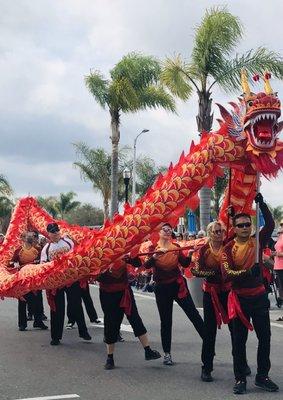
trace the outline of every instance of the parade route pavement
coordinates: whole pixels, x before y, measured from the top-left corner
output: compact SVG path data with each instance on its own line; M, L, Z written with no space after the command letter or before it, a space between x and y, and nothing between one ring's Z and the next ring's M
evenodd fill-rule
M107 400L224 400L236 399L231 390L234 383L232 367L230 337L226 325L218 332L215 362L213 375L216 381L204 384L200 379L201 366L200 361L201 341L192 325L178 305L174 306L172 355L175 365L171 367L162 365L162 359L151 361L145 361L142 347L134 336L126 318L125 318L121 329L125 342L117 344L115 355L116 369L108 371L103 369L106 357L102 326L90 324L86 318L92 338L92 342L85 342L79 338L77 329L65 330L61 346L50 346L50 332L32 329L32 322L28 322L30 328L25 332L19 332L17 328L17 301L13 299L5 299L0 306L0 400L54 400L58 399ZM276 320L283 312L272 305L271 315L272 327L271 371L269 376L282 388L280 393L266 393L255 387L253 383L256 371L256 349L257 343L254 331L249 334L247 350L249 364L252 370L252 376L248 378L248 391L243 400L260 399L283 399L283 377L282 373L283 357L283 323ZM138 308L148 332L152 348L161 351L159 318L153 294L139 292L135 293ZM99 316L102 316L97 287L92 285L91 291ZM48 307L45 303L46 315L49 315ZM51 325L49 319L46 324Z

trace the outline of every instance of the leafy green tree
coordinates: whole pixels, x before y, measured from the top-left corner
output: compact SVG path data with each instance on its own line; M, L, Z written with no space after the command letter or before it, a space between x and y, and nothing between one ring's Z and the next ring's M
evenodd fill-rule
M56 196L48 196L46 197L42 196L38 196L37 199L38 202L41 206L43 208L54 218L59 218L59 214L58 203L57 205L58 200Z
M99 71L92 71L85 79L86 86L95 99L101 107L108 109L111 121L111 140L112 144L111 165L111 217L118 209L118 187L119 173L118 150L120 138L120 125L122 113L131 113L150 108L155 108L160 107L171 111L175 111L175 104L171 95L167 93L165 89L158 84L159 77L161 71L159 63L155 58L135 53L130 53L122 58L114 67L110 72L110 79L106 79Z
M14 207L14 203L10 198L5 196L1 196L0 199L0 231L1 233L6 232L7 229L9 224L12 212Z
M59 219L57 218L65 219L66 214L71 211L75 209L80 205L80 201L75 201L74 198L78 195L72 191L65 193L60 193L59 197L53 196L46 196L48 197L38 196L37 200L42 207L54 218Z
M160 173L164 173L167 170L166 167L160 166L156 166L154 160L148 157L139 157L136 164L137 181L137 185L136 189L139 196L142 196L148 189L148 188L152 186L155 180Z
M73 210L69 211L66 215L66 216L65 220L72 224L83 226L98 226L103 225L104 218L104 214L102 210L90 204L86 203L79 205L75 210Z
M269 207L271 212L273 216L275 223L279 224L282 219L283 221L283 206L270 207L269 205Z
M105 219L109 218L109 203L111 196L111 155L106 152L103 148L91 148L85 143L80 142L74 144L76 150L76 154L79 159L79 161L74 162L74 166L79 169L82 179L86 181L90 181L94 190L100 192L103 200L104 216Z
M74 162L74 166L79 169L83 180L91 182L94 190L101 193L103 201L104 217L106 220L109 216L109 204L111 192L111 181L110 177L111 173L111 155L102 148L91 148L85 143L79 142L74 144L79 161ZM136 161L137 179L137 192L140 196L144 194L148 188L152 185L155 179L160 172L165 172L167 168L156 166L155 162L151 158L143 156L139 156ZM124 192L123 171L127 166L131 171L133 163L132 150L130 147L124 147L119 150L118 159L118 199L120 203L124 202ZM131 193L131 186L129 191Z
M9 224L10 219L12 211L14 206L14 202L12 198L13 192L13 191L7 179L4 175L0 174L0 230L4 232L5 232Z
M197 95L199 104L198 113L196 118L198 130L200 134L204 131L210 132L213 124L213 115L211 111L212 95L212 89L216 85L228 92L239 90L240 86L240 73L243 67L251 74L262 73L267 70L273 73L277 78L282 79L283 75L283 64L281 56L263 47L248 51L241 55L235 54L236 47L243 35L243 29L240 20L229 12L225 7L217 7L206 11L200 25L196 28L191 58L189 62L183 60L180 55L165 61L161 80L170 90L172 94L186 101L194 91ZM201 228L205 229L209 221L211 191L207 188L203 188L200 193L200 216Z
M65 193L60 193L59 197L56 203L55 202L57 208L59 212L59 216L61 219L65 219L66 214L73 210L74 210L81 204L79 201L75 201L74 198L78 195L72 191L69 192Z

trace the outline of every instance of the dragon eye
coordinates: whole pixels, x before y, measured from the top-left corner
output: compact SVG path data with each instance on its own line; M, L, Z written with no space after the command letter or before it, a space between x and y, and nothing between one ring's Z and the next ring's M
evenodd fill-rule
M249 102L248 100L248 105L249 107L253 106L253 101L251 99Z

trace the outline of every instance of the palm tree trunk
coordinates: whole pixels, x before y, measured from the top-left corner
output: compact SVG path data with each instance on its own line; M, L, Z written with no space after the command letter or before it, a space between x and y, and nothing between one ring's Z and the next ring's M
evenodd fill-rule
M213 119L213 114L211 114L211 105L212 101L211 97L211 92L204 90L198 92L199 100L199 109L198 116L196 117L198 129L200 136L204 131L209 133L212 127ZM211 188L203 187L200 191L200 226L202 230L206 230L206 228L210 221L211 192Z
M120 137L119 124L119 111L115 110L110 110L111 118L111 133L112 131L111 140L112 144L111 163L111 219L118 210L118 149Z
M214 204L215 202L214 209L215 213L217 217L218 217L218 216L220 209L220 196L218 192L219 191L215 191L215 195Z
M109 217L109 204L108 199L104 198L103 200L104 212L104 223Z

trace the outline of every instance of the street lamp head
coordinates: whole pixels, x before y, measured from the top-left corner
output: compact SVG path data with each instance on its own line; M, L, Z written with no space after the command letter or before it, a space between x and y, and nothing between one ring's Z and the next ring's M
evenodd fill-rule
M149 132L149 129L143 129L141 133L144 133Z
M123 178L126 179L130 179L131 177L131 172L129 168L125 168L123 171Z

